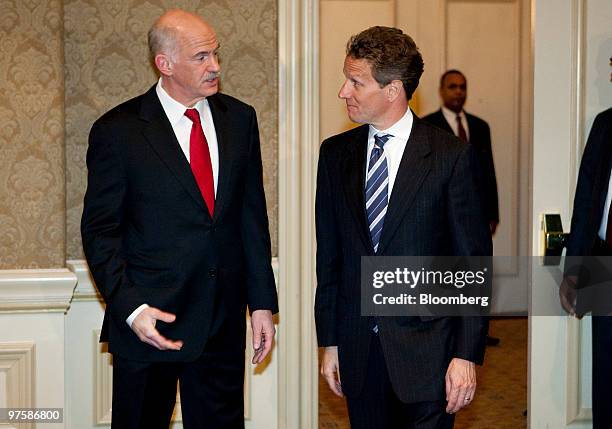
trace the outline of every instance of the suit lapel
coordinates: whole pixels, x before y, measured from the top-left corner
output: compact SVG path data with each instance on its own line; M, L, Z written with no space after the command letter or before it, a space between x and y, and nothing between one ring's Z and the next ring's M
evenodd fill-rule
M171 125L163 109L155 91L154 85L144 96L140 114L140 118L148 123L142 128L144 136L150 145L160 158L174 175L199 208L208 213L202 196L194 177L189 164L177 140Z
M442 128L454 135L453 129L446 119L441 109L439 109L436 113L438 116L438 121Z
M215 202L215 208L213 216L214 220L218 219L227 203L229 195L228 195L232 169L232 146L235 140L231 138L232 124L229 117L227 107L218 96L214 95L207 98L208 99L214 123L218 146L219 156L219 166L217 192Z
M365 203L365 177L366 159L368 135L369 126L365 125L358 128L353 136L352 140L347 142L347 157L344 170L342 174L344 185L345 194L349 203L349 210L358 226L359 234L365 248L373 254L373 249L366 220Z
M424 180L431 168L431 160L428 156L431 151L428 130L415 115L413 126L397 172L385 219L378 250L378 254L382 254L392 239L395 232L405 214L412 204Z

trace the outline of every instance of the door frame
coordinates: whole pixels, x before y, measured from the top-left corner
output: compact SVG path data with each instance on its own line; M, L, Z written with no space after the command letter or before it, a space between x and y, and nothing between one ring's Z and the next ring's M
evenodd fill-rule
M314 320L315 261L314 206L319 138L319 106L318 102L319 84L319 26L319 0L284 0L278 2L279 96L279 145L278 149L279 175L279 292L280 318L278 338L279 355L278 401L278 429L318 428L318 361Z

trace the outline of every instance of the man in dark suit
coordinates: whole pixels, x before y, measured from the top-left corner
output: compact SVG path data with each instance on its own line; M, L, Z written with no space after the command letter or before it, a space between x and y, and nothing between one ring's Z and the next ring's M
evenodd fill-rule
M476 387L475 365L483 362L487 320L480 317L362 317L360 301L361 258L365 256L486 255L491 254L491 241L475 187L472 165L475 160L472 148L451 135L417 118L407 106L423 71L423 61L412 39L396 28L372 27L349 40L343 71L346 78L338 95L346 102L349 119L364 125L324 140L321 146L318 171L316 204L317 278L315 313L318 342L324 349L320 370L332 391L339 396L346 396L352 428L451 428L457 411L472 401Z
M445 72L441 77L439 91L443 104L439 110L424 117L423 119L455 135L466 142L471 144L475 147L479 160L479 180L487 219L492 234L495 233L499 220L498 197L496 178L492 153L490 130L488 124L483 120L463 110L467 95L467 82L465 76L460 71L452 69Z
M612 366L609 361L612 354L612 307L609 283L612 279L609 274L612 270L612 220L610 206L612 198L612 108L598 114L590 132L581 162L574 202L570 233L566 254L565 277L560 289L561 304L568 313L582 317L586 311L592 311L592 395L593 429L612 428L612 414L610 385L612 385ZM597 283L604 284L604 288L598 288Z
M112 424L114 428L168 428L175 403L177 379L180 383L184 428L243 428L243 388L246 308L250 310L254 352L253 363L260 363L271 349L275 331L271 315L277 312L277 298L271 263L271 251L264 193L258 127L254 109L234 98L217 92L220 68L217 55L219 45L213 28L198 16L179 10L171 10L160 17L149 31L149 47L161 80L149 91L112 109L95 122L91 130L87 157L88 181L81 227L85 253L97 287L107 304L100 341L108 341L113 358L113 385Z

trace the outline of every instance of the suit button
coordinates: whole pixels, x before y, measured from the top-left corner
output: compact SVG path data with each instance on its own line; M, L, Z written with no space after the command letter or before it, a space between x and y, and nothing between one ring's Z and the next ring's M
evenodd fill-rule
M215 269L209 269L208 273L210 278L215 278L217 274L217 270Z

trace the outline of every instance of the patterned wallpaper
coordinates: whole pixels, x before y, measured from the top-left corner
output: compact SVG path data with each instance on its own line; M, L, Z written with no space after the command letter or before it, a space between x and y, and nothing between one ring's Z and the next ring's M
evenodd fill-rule
M85 156L89 129L96 118L112 107L147 90L158 79L148 61L146 34L153 21L165 10L175 7L197 12L207 19L215 29L221 44L222 90L254 106L258 114L262 144L265 184L274 255L277 247L277 62L277 0L164 1L160 0L64 0L65 89L66 121L66 170L67 250L68 258L82 258L82 254L79 225L86 182Z
M65 255L64 140L62 22L62 3L58 0L0 0L0 269L13 268L40 268L64 266Z

